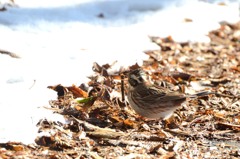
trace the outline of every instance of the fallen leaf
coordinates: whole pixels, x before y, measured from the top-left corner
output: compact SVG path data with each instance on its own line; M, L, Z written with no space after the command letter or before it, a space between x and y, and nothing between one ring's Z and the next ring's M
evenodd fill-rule
M82 88L77 87L74 85L70 86L72 87L67 87L68 90L72 92L75 97L82 97L87 98L88 97L88 93L81 89Z

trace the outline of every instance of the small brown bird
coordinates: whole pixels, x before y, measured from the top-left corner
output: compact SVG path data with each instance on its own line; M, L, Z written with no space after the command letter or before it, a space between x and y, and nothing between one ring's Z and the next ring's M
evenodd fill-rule
M172 116L172 115L176 109L180 107L182 103L186 101L187 97L195 97L209 94L209 92L201 93L193 95L188 96L182 93L178 92L173 92L166 89L166 88L154 85L148 84L147 83L145 79L145 74L141 69L137 69L132 71L128 74L128 81L129 85L128 94L127 93L128 100L131 106L135 111L135 112L144 117L151 118L158 118L167 119Z

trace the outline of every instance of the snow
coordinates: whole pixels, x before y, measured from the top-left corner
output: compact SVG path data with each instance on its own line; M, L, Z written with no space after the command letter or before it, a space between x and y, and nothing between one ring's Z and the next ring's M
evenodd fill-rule
M208 31L219 27L219 22L225 20L231 22L235 22L239 21L239 1L225 1L226 5L218 5L219 1L212 1L208 4L206 1L192 0L172 0L166 1L151 0L147 1L131 0L58 0L57 2L53 0L15 0L17 7L8 7L6 12L0 12L0 30L1 36L0 40L1 48L18 54L22 58L16 59L0 54L0 135L0 142L15 141L19 141L25 143L32 143L38 134L36 124L42 118L64 122L63 117L43 108L43 106L48 106L48 101L52 99L56 99L57 94L53 91L46 88L50 85L62 84L65 85L79 84L87 81L86 77L92 73L91 69L94 61L100 64L111 63L117 60L117 65L126 67L137 62L141 64L142 60L147 57L143 52L144 50L159 49L157 46L150 42L148 36L159 36L164 37L170 35L177 41L190 41L209 42L207 35ZM184 22L185 18L192 19L192 22ZM101 13L105 18L98 18Z

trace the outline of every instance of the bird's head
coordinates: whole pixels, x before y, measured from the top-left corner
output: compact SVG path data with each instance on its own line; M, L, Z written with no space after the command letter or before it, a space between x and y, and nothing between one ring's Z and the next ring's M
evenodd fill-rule
M135 70L130 71L128 75L128 81L131 87L135 87L139 85L140 84L146 83L145 82L146 78L146 74L142 71L144 70L139 69L135 69Z

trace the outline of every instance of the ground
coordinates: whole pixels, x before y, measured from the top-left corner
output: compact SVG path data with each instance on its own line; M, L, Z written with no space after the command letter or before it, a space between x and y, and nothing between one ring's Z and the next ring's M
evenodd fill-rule
M18 142L0 143L0 158L116 158L240 158L240 100L240 23L232 24L226 23L222 23L220 28L209 33L211 43L193 43L189 42L179 43L175 42L171 37L162 38L156 37L150 37L153 42L160 46L158 50L150 50L145 52L149 57L141 67L136 64L129 66L130 69L141 68L146 72L150 80L155 84L163 86L168 89L181 91L187 94L193 94L200 91L210 91L216 93L189 100L180 107L169 120L164 121L160 119L156 120L146 119L136 114L128 104L124 96L127 90L126 73L126 69L113 70L111 65L107 64L100 67L96 62L93 67L93 75L90 75L90 82L79 86L72 86L68 87L60 85L48 87L58 92L58 99L50 101L51 108L49 110L63 115L67 121L66 123L55 122L44 119L38 122L39 132L46 132L41 136L36 138L35 144L27 145Z

